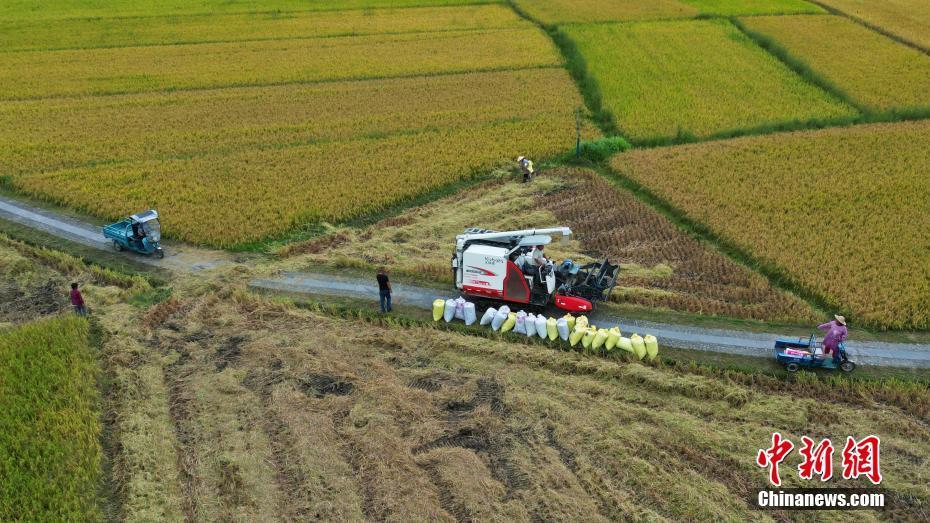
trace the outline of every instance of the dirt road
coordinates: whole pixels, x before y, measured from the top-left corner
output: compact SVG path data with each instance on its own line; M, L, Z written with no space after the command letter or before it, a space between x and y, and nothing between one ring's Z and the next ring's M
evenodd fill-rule
M661 344L672 347L743 355L769 357L777 334L706 328L626 319L605 313L596 313L591 316L593 324L618 325L625 332L649 333L658 337ZM0 218L22 224L86 246L103 249L112 249L103 237L99 227L18 202L10 198L0 196ZM256 289L275 292L298 293L325 296L340 296L376 300L378 295L374 281L307 273L284 273L275 277L252 280L251 286ZM915 344L872 341L864 342L850 341L847 345L851 358L860 364L877 365L911 368L930 368L930 344ZM235 263L230 255L221 251L214 251L183 245L167 244L165 259L137 256L138 261L176 271L199 272ZM434 299L454 297L456 293L409 285L394 284L394 301L429 309Z

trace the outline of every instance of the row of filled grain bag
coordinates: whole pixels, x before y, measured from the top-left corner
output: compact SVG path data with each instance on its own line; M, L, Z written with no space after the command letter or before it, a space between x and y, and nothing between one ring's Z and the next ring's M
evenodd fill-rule
M595 353L603 352L610 353L616 350L628 352L639 359L647 358L652 361L658 355L658 340L652 335L641 336L636 333L629 337L624 337L617 326L607 329L590 325L586 316L575 318L570 313L558 319L521 311L513 312L505 305L498 309L488 308L481 318L479 324L490 326L494 331L505 332L512 332L530 337L536 336L553 341L560 339L574 348L580 345L585 351ZM433 317L436 322L441 318L448 322L454 319L463 319L468 326L475 322L474 304L459 298L455 300L436 300L433 305Z

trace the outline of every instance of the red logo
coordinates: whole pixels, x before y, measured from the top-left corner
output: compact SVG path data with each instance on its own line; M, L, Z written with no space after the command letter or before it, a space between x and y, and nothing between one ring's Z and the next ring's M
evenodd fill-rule
M758 453L756 462L759 467L766 468L770 468L769 474L771 483L775 486L781 486L781 481L778 466L794 448L794 444L790 441L782 438L780 433L776 432L772 434L772 446L767 449L760 449Z
M833 473L832 461L834 450L832 443L829 439L824 439L814 448L814 441L806 436L802 436L802 441L803 445L800 452L803 457L803 461L798 465L799 475L802 479L811 479L815 473L820 476L821 481L827 481L832 477Z
M873 484L879 484L882 480L880 469L879 456L880 440L878 436L870 435L857 442L852 436L848 437L842 452L843 474L843 479L855 479L862 475L866 476Z

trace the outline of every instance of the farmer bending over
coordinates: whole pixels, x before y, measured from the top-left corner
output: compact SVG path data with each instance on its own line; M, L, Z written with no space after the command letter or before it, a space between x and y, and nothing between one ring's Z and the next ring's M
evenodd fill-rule
M535 172L533 166L533 162L524 156L520 156L517 160L519 166L523 174L523 182L525 183L530 181Z
M823 341L824 355L832 353L834 361L839 363L840 357L839 344L845 341L848 336L845 317L840 315L835 315L835 320L819 325L817 329L827 331Z

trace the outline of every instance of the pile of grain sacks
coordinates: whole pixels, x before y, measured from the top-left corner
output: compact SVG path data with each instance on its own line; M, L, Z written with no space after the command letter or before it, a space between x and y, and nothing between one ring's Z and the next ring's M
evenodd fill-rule
M619 327L601 328L589 324L587 317L583 316L576 318L569 314L557 319L522 311L512 312L508 306L504 305L497 309L492 307L487 309L478 323L483 326L490 326L494 331L521 334L531 337L535 336L552 341L560 340L575 348L579 346L587 353L609 354L616 351L627 352L641 360L647 357L651 361L657 357L659 347L656 337L649 335L644 336L634 333L629 337L624 337ZM447 323L459 318L469 325L476 323L475 305L460 297L454 300L436 299L433 304L433 317L435 322L444 319Z

